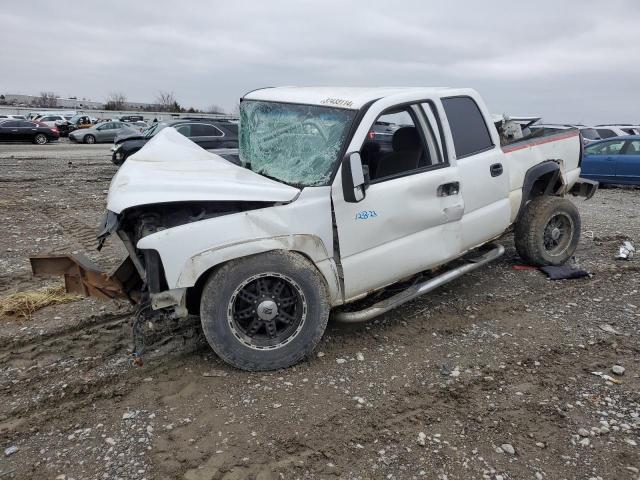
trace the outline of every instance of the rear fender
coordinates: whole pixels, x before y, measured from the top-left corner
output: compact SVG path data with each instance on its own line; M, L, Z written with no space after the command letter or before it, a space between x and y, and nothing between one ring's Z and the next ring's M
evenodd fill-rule
M560 160L548 160L530 168L525 175L522 191L522 195L518 217L520 217L526 204L536 196L545 195L556 195L564 193L563 188L566 184L562 169Z

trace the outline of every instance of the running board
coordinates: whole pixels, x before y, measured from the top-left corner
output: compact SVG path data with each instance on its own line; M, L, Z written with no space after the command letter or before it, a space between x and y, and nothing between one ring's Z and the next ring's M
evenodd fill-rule
M497 259L503 255L505 248L501 245L494 245L494 248L481 256L467 260L469 263L445 272L420 284L410 287L402 292L387 299L377 303L370 307L359 311L339 311L334 314L334 319L339 322L346 323L358 323L370 320L399 306L425 294L461 276L485 265L488 263Z

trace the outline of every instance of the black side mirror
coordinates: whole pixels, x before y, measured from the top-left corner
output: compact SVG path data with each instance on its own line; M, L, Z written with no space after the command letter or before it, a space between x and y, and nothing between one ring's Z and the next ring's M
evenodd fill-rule
M359 152L353 152L346 155L342 162L342 179L343 195L346 202L355 203L362 201L366 195L366 188L367 184Z

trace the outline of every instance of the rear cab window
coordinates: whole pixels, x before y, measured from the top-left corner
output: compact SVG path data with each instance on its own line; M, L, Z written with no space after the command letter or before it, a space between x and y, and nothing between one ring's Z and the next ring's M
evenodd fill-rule
M443 106L450 128L454 143L457 158L459 159L492 149L494 146L489 130L481 111L476 103L471 97L465 96L451 97L441 99Z

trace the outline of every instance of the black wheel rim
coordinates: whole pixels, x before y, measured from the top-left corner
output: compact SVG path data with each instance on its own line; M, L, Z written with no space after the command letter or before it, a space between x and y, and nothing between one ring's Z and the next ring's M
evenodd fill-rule
M291 278L280 274L271 272L252 276L240 284L234 291L229 302L228 315L229 326L236 337L249 347L257 349L273 349L281 347L294 339L300 331L306 319L307 307L306 299L299 285Z
M544 230L543 235L543 242L545 250L552 256L557 256L563 254L569 246L573 237L573 220L566 214L560 213L551 217Z

